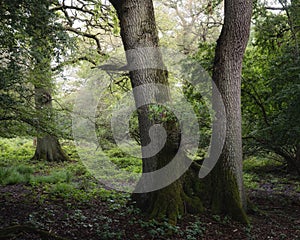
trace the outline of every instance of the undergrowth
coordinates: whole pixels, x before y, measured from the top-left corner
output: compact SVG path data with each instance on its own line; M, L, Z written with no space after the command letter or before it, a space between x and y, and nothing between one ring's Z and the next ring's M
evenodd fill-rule
M91 174L80 160L73 142L67 141L61 143L64 149L70 157L70 161L59 163L40 161L31 161L34 151L34 147L31 139L15 138L17 139L0 139L0 185L5 186L10 185L21 184L31 189L33 193L42 201L46 199L57 199L66 201L72 209L72 201L76 201L82 203L88 203L94 198L106 203L110 212L117 212L119 216L124 217L131 216L128 224L141 226L153 239L161 237L168 239L169 236L174 234L184 239L195 240L205 236L206 229L206 225L200 218L196 218L194 222L190 222L184 228L172 225L165 221L158 222L154 220L147 220L136 217L141 215L138 209L132 206L126 205L131 196L127 193L123 193L108 189ZM248 190L256 190L263 189L266 184L272 185L276 191L284 191L286 183L294 186L294 191L300 193L300 180L289 176L284 177L275 173L276 168L281 165L267 158L250 157L244 161L244 179L245 185ZM108 216L100 215L88 224L86 222L84 213L79 209L74 209L74 214L66 216L66 221L73 220L79 227L88 228L92 226L93 230L97 232L102 239L124 239L124 231L120 231L112 230L112 225L118 224L116 220ZM117 148L113 148L105 151L105 153L116 166L129 172L141 173L141 160L131 156ZM44 220L41 218L48 218L38 213L32 213L29 219L30 222L36 225L42 224ZM222 224L230 224L230 220L214 215L213 220ZM136 233L132 237L140 240L142 236ZM250 237L252 229L247 229Z

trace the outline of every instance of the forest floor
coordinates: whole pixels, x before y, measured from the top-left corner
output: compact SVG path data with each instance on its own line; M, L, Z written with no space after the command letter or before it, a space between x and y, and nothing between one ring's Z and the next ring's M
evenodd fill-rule
M271 165L252 160L245 163L245 181L251 209L248 214L251 222L249 226L242 225L226 217L208 213L197 215L186 215L180 218L176 227L165 222L158 222L146 219L136 208L127 205L128 195L108 190L98 183L90 176L85 174L82 166L76 161L58 164L38 163L30 163L25 160L25 166L35 169L29 173L31 177L28 182L15 172L11 171L11 176L7 172L7 168L10 161L1 161L0 155L0 167L6 167L6 183L3 179L0 188L0 239L12 240L65 239L72 240L132 239L185 239L189 240L198 239L289 239L293 240L300 239L300 178L286 174L280 165ZM28 168L18 166L18 173L26 173ZM0 182L4 173L0 170ZM68 176L67 171L72 172L72 177ZM16 160L19 163L24 160Z

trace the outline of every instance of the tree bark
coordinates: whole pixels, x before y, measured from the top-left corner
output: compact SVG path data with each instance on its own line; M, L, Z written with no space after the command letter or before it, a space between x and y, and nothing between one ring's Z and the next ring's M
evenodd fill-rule
M213 79L223 99L226 115L226 133L225 144L223 148L222 153L216 166L212 173L212 184L213 188L212 199L212 208L216 213L224 212L241 221L247 222L247 218L245 213L246 207L246 199L243 185L242 170L242 146L241 123L241 76L243 55L249 38L250 24L252 13L252 0L225 0L225 15L224 24L216 46L213 74Z
M168 85L168 73L164 66L161 54L158 48L159 42L154 13L153 4L152 0L134 0L114 1L110 1L116 9L120 23L121 31L121 35L125 50L128 64L131 68L130 74L131 84L133 88L150 83ZM197 197L191 198L187 196L184 191L182 178L164 188L153 192L141 193L135 193L132 196L138 207L149 214L151 218L161 219L165 217L172 223L176 223L178 216L183 214L186 210L186 206L185 202L188 202L189 208L199 210L203 208ZM179 131L175 121L164 122L159 120L154 121L149 115L149 106L143 106L138 109L139 128L141 141L141 146L147 146L151 141L149 134L150 128L155 124L162 123L167 133L167 139L163 148L159 153L152 157L145 157L143 150L143 173L154 171L164 166L171 161L177 151L180 139L179 135ZM158 87L158 89L151 89L152 96L159 103L163 103L171 100L167 89ZM149 97L149 92L144 95L142 94L134 95L136 103L148 95ZM137 50L134 54L129 50ZM156 179L150 179L154 182L160 180ZM137 188L144 188L138 184ZM147 48L152 48L148 52ZM156 67L149 67L149 65ZM176 169L171 170L176 171Z
M249 33L252 5L252 0L226 0L225 5L225 23L217 46L214 73L214 80L221 93L225 104L227 116L227 134L225 146L219 162L210 179L212 188L207 189L208 185L206 179L200 181L196 174L200 167L193 163L189 170L179 179L165 188L149 193L133 194L133 198L141 209L152 217L160 219L166 216L171 223L175 223L179 215L188 212L194 213L203 211L202 200L212 200L214 210L219 213L226 213L243 222L248 222L243 207L246 207L242 179L241 115L240 106L240 94L241 64ZM127 62L130 69L130 80L133 88L149 83L160 83L164 85L168 85L167 71L156 68L143 68L150 59L156 62L156 66L164 66L159 50L156 54L140 51L136 54L130 54L130 50L134 50L149 47L158 48L158 37L155 20L152 0L110 0L116 10L120 23L122 41L126 52ZM177 133L172 139L172 133L178 131L173 121L164 125L169 139L162 150L153 157L147 158L143 157L143 173L157 170L172 160L179 140ZM138 111L139 127L142 146L147 146L151 140L149 136L149 130L154 123L149 116L149 107L141 107ZM158 102L171 101L167 92L159 88L161 98ZM135 102L146 96L135 96Z
M49 10L51 3L47 1L42 1L40 5L32 5L32 14L31 16L34 20L33 30L31 44L31 55L33 56L32 63L34 68L32 70L32 82L35 89L35 104L37 115L37 128L38 134L35 155L31 158L35 160L60 161L68 160L68 157L63 152L57 138L54 133L46 133L40 129L41 122L45 122L45 124L52 124L53 122L51 89L52 91L52 79L51 62L54 52L53 39L51 39L51 35L53 35L53 26L51 26L52 17Z
M54 161L58 162L59 161L64 161L68 160L68 158L63 151L61 147L57 137L53 134L44 134L44 136L38 136L37 139L35 153L31 160L37 160ZM49 91L42 87L35 87L35 100L36 108L39 113L40 118L38 121L42 120L42 118L47 118L47 121L52 122L52 100L51 95ZM40 135L42 135L41 131L39 131L39 126L37 126Z

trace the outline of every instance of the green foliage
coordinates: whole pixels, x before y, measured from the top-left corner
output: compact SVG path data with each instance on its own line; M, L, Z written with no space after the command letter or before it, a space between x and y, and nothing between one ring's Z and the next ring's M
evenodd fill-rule
M128 194L121 193L102 188L81 162L75 158L73 162L55 163L51 164L43 162L34 162L29 159L33 155L32 139L14 138L16 139L0 139L1 145L0 165L0 185L17 184L25 184L35 190L42 189L43 194L41 200L48 196L55 198L70 199L86 202L93 198L99 198L103 201L109 202L111 206L112 211L118 209L128 201ZM141 160L129 157L117 148L108 151L108 154L119 167L124 168L129 171L141 172ZM67 153L74 153L74 146L70 141L64 142L64 147Z
M212 129L213 113L210 99L211 99L212 88L211 87L210 80L212 72L215 48L216 44L207 42L201 42L198 47L198 51L192 56L191 55L189 60L183 64L184 71L191 73L191 77L187 77L190 81L201 80L197 82L197 86L193 86L190 82L184 82L183 87L183 92L188 101L192 106L198 120L200 137L199 138L199 146L197 156L192 157L196 160L203 160L208 152L208 147L211 139ZM201 81L205 79L209 81Z
M56 16L54 12L49 10L51 2L47 1L27 0L22 1L12 0L6 0L1 2L0 21L2 28L0 35L0 43L1 47L0 52L1 57L0 74L1 81L0 104L0 136L10 137L15 136L19 136L36 135L37 119L39 119L39 128L48 131L53 130L53 126L48 126L48 111L38 111L35 107L35 102L34 95L36 86L50 89L53 87L52 82L52 74L51 63L62 61L60 56L65 55L66 44L69 40L60 23L56 22Z
M117 147L116 148L112 148L109 150L105 151L105 152L109 158L113 163L117 165L117 167L121 168L130 172L141 173L142 169L142 163L141 159L134 157L131 156Z
M75 189L74 185L64 182L60 182L52 186L52 188L50 190L50 194L61 197L65 199L72 197L74 197Z
M31 174L33 173L33 169L31 167L23 165L18 165L20 166L6 167L1 167L0 170L0 184L3 185L12 185L22 183L28 183L30 180Z
M263 46L262 49L266 54L272 53L275 49L275 51L281 50L281 45L286 43L286 42L291 37L284 33L287 31L289 27L288 24L288 20L286 15L276 14L267 13L265 17L260 17L259 21L255 24L255 40L256 38L255 44L259 46Z
M161 105L150 105L149 109L150 113L149 113L151 120L152 118L154 122L158 122L160 123L167 122L176 121L176 115L175 117L174 113L170 112L165 106Z
M281 163L273 159L272 160L272 156L261 158L263 157L251 157L247 158L244 162L244 173L243 175L246 188L253 191L258 190L264 191L265 190L276 192L278 194L286 194L287 191L291 191L287 189L293 189L293 191L297 192L299 188L299 180L296 176L288 175L282 171L282 163ZM283 200L282 204L289 204L289 201L285 201Z
M277 166L281 166L281 164L277 161L274 160L270 154L268 157L260 157L254 156L250 157L245 160L244 159L243 165L244 171L248 173L253 172L260 169L265 169L272 168Z
M198 60L202 67L211 74L212 74L212 71L215 52L216 43L214 42L210 43L206 42L200 42L199 45L197 53L193 56L196 60Z
M0 138L0 166L6 166L10 165L8 163L13 160L16 165L17 162L21 162L28 161L33 155L34 151L33 140L30 140L25 138L21 138L17 137L18 138L14 138L8 139Z
M54 184L57 183L70 183L71 179L72 179L72 175L70 172L63 170L59 171L53 171L48 175L40 175L33 176L30 180L30 182L32 185L50 183Z
M66 183L70 183L71 179L71 174L68 172L61 170L63 171L54 171L49 175L33 175L34 171L34 168L30 166L24 165L17 165L19 166L5 167L1 167L0 170L0 184L5 185L16 184L21 183L26 184L30 184L33 186L35 186L39 184L47 184Z
M204 224L200 221L198 220L190 224L185 231L186 239L191 240L195 240L199 238L204 236L206 228L205 228Z
M279 14L268 11L262 11L261 15L256 17L253 37L252 42L248 48L245 57L243 70L242 93L243 133L245 138L244 145L246 154L250 155L260 153L268 154L270 152L277 154L281 159L300 173L300 165L297 161L296 151L300 146L300 113L298 109L300 102L300 68L299 41L300 33L299 29L295 27L299 17L299 12L293 12L293 5L287 5L285 10ZM296 1L292 3L297 5Z
M172 224L170 224L167 220L159 222L153 219L152 220L144 221L138 220L139 224L148 231L149 234L155 239L159 237L162 237L167 238L171 236L179 236L185 239L194 240L199 239L199 237L203 237L205 234L206 229L205 224L201 222L197 217L194 221L188 223L188 224L185 228L181 228Z
M154 219L147 221L140 221L140 225L145 228L148 229L149 234L154 238L156 238L162 236L168 236L174 234L176 234L180 232L180 228L169 223L168 224L168 220L159 222Z
M247 189L258 189L259 187L259 183L258 185L259 180L258 176L254 174L245 173L243 174L244 184Z

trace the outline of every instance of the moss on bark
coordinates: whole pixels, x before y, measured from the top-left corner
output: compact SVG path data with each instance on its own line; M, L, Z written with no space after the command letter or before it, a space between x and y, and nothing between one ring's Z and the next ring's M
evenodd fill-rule
M197 177L196 173L193 169L189 169L182 177L173 183L166 187L157 191L151 193L135 194L131 195L136 202L138 207L144 212L148 214L151 219L161 220L168 219L169 223L175 225L179 217L187 213L197 214L203 212L204 210L203 204L199 194L203 194L203 186L200 187L202 184Z
M233 219L242 223L249 224L249 220L243 207L242 204L236 177L229 169L221 169L222 165L219 161L216 167L211 174L211 182L212 180L211 189L211 197L212 201L211 207L213 212L217 214L225 214L229 216Z

